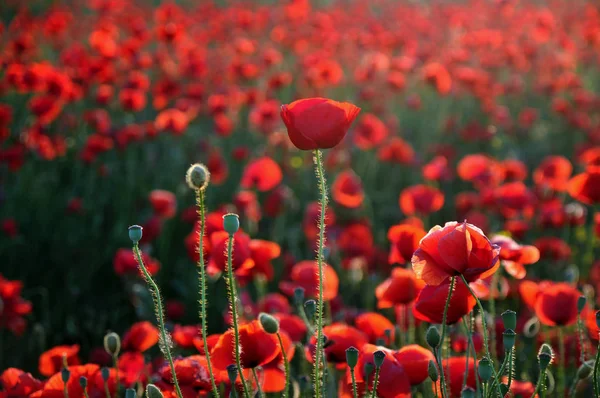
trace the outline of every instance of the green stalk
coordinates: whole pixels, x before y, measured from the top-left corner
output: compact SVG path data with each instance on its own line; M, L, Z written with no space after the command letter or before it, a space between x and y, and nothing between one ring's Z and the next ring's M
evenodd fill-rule
M373 388L371 398L377 398L377 393L376 393L379 380L380 368L382 367L376 367L375 375L373 384Z
M104 387L106 398L111 398L110 392L109 389L108 382L106 381L103 382L104 386Z
M490 292L489 305L489 311L492 319L496 320L495 298L495 294L497 290L498 280L500 274L499 272L495 272L492 277ZM492 345L492 347L496 347L496 328L492 327L490 330L490 338ZM496 351L495 348L492 352L493 357L490 358L494 361L498 359L496 355Z
M207 296L207 291L206 272L204 258L204 248L203 244L205 229L205 217L204 194L204 189L196 189L196 197L197 211L200 218L199 243L198 252L199 250L199 260L197 266L199 268L200 284L200 307L201 331L208 371L210 378L212 392L215 398L219 397L218 391L212 367L209 347L207 341L207 314L206 310Z
M443 366L441 358L442 353L442 349L444 345L445 339L447 316L452 294L455 287L456 280L454 276L450 278L450 283L448 293L444 309L442 321L442 328L440 338L440 345L435 356L438 363L438 367L440 370L440 389L443 397L447 397L448 395L446 386Z
M465 329L467 337L467 341L466 360L466 364L465 369L469 369L469 363L470 351L472 340L471 332L470 328L467 323L465 318L463 316L463 325ZM463 378L463 382L461 392L465 388L467 384L467 380L468 372L466 371ZM476 361L476 358L473 359Z
M257 386L258 392L258 394L259 398L264 398L264 395L260 386L260 382L256 371L256 368L252 368L253 377L254 377Z
M596 357L595 360L593 372L593 376L592 374L593 379L594 393L596 398L600 397L600 387L598 381L598 372L600 360L600 342L599 340L599 344Z
M566 365L566 352L565 348L564 339L563 328L559 326L558 330L559 348L559 353L560 359L559 358L558 380L558 395L564 397L564 393L566 384L566 377L565 373Z
M63 392L64 398L69 398L68 388L67 387L67 383L64 383Z
M87 390L87 387L86 387L83 392L84 394L84 398L90 398Z
M112 357L113 361L113 366L115 370L116 383L115 392L114 398L117 398L119 394L120 386L120 381L119 372L117 355L115 355Z
M531 397L529 398L535 398L538 393L539 393L541 388L543 389L544 380L545 376L545 370L542 370L540 369L538 381L537 381L535 389Z
M133 249L140 269L142 272L147 283L152 291L156 314L159 325L160 337L159 345L164 356L169 364L176 392L178 398L183 398L178 382L175 370L175 368L170 348L170 337L167 332L165 327L163 307L159 289L144 264L141 255L138 243L134 243Z
M314 150L314 159L320 194L320 203L319 232L317 256L318 274L318 295L316 315L317 315L316 326L317 337L314 364L314 380L315 398L321 398L326 395L324 391L321 394L321 374L320 370L321 364L321 358L323 347L323 281L324 275L323 271L324 263L325 228L325 217L327 205L327 191L321 150ZM322 386L325 391L326 386Z
M282 396L282 398L286 398L288 396L290 372L289 367L287 356L281 335L278 331L277 336L280 346L282 354L284 364L285 376L285 381L286 379L285 385Z
M355 376L355 369L356 368L352 367L350 369L352 383L353 397L354 398L358 398L357 387Z
M577 320L577 329L579 341L580 349L580 361L582 364L585 363L585 345L583 328L583 324L581 319L581 315L582 314L578 313Z
M228 286L230 291L230 295L232 318L232 322L234 334L234 355L244 393L245 398L250 398L250 396L243 372L240 355L241 349L239 334L237 306L237 296L232 266L233 245L234 237L230 234L229 236L227 250L227 266Z

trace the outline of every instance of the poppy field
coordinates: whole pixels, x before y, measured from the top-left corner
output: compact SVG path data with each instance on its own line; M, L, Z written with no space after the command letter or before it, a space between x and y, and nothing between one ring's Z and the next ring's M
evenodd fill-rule
M85 398L306 397L383 398L600 397L600 5L585 0L464 0L460 1L302 0L271 1L3 0L0 6L0 398Z

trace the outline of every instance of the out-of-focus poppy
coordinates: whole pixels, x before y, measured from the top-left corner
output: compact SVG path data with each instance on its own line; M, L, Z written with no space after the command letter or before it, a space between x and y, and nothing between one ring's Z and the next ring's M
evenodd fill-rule
M492 244L479 228L467 223L447 222L443 228L439 226L434 226L421 241L411 260L417 278L422 279L429 285L438 285L452 276L463 275L467 281L471 282L480 278L484 278L494 273L500 265L498 260L500 248Z
M393 355L399 363L403 366L408 377L411 385L415 386L420 384L427 379L429 362L435 359L431 351L416 344L410 344L393 353Z
M356 222L344 227L340 234L339 238L337 242L338 246L345 256L352 259L353 258L361 257L366 258L370 257L373 253L374 249L374 241L371 227L365 223L361 222Z
M496 235L491 239L491 243L500 247L500 259L503 267L510 275L517 279L524 279L526 272L524 265L532 264L538 261L540 256L540 252L535 246L525 245L520 245L509 237L501 235Z
M350 347L354 347L360 350L363 346L369 342L367 335L360 330L351 326L341 323L334 323L323 328L323 333L327 340L325 351L326 358L328 362L335 364L337 368L342 369L346 368L346 350ZM313 334L306 349L306 357L311 363L313 362L316 340L316 338Z
M123 248L117 251L113 260L113 264L116 275L137 275L141 272L138 269L138 265L132 250ZM160 268L160 264L157 260L142 252L142 260L148 271L152 275L156 274Z
M96 384L96 378L101 377L98 365L87 364L85 365L70 366L69 369L70 373L70 377L66 385L66 390L69 397L80 397L84 396L82 387L79 381L81 377L86 377L88 380L88 394L91 396L97 396L104 393L103 389L99 389L100 385ZM41 395L42 398L61 398L65 396L65 383L63 382L61 373L57 372L45 383Z
M385 124L373 114L364 114L354 129L353 142L360 150L369 150L380 145L387 137L388 133L388 130Z
M318 266L315 260L306 260L298 263L293 266L290 277L292 281L284 281L280 282L279 286L282 291L289 296L293 296L295 288L300 287L304 288L306 297L316 298L318 295L318 280ZM323 271L324 275L323 282L323 297L324 301L329 301L337 296L339 287L339 279L334 269L326 264L324 264Z
M24 316L32 312L32 306L31 302L24 300L21 296L21 291L23 287L23 282L16 280L9 280L5 278L0 273L0 300L2 303L2 311L0 311L0 329L7 328L16 335L19 336L25 332L27 322Z
M151 364L146 364L144 356L142 353L133 351L123 353L119 356L118 365L120 380L124 385L132 385L138 382L147 382L147 374L149 374L151 370Z
M451 281L448 279L438 286L427 285L422 289L417 298L413 308L413 312L416 318L433 323L441 324L443 320L443 315ZM452 294L450 305L448 309L446 323L451 324L458 322L461 318L469 313L475 307L476 302L461 279L456 279L455 284L455 288Z
M289 137L292 142L298 149L305 150L326 149L334 147L344 138L348 129L360 111L355 105L348 103L342 103L323 98L308 98L293 102L288 105L283 105L281 109L281 116L287 128Z
M249 242L250 256L254 264L255 265L251 268L238 271L238 276L242 278L248 275L254 275L259 274L264 276L269 281L273 279L274 273L273 267L271 261L279 257L281 253L281 248L276 242L254 239ZM250 269L250 274L246 273Z
M6 398L16 398L25 397L39 390L43 387L43 383L32 376L31 374L15 368L7 368L0 376L0 385L2 385Z
M336 178L331 187L332 199L338 204L344 207L351 208L356 208L361 206L365 197L360 177L351 170L347 170L340 173Z
M242 230L236 232L233 238L233 253L235 253L232 260L232 267L234 271L246 272L255 265L251 256L250 239ZM228 244L229 236L227 232L223 231L217 231L210 235L211 248L210 257L208 264L208 270L213 273L226 270L227 265L226 250Z
M428 163L423 166L422 171L423 176L426 180L435 181L449 180L452 176L452 173L448 165L448 161L446 157L442 156L437 156Z
M367 335L371 344L376 343L380 338L388 345L393 343L395 336L395 329L393 323L381 314L373 312L369 312L358 315L355 319L355 323L356 327Z
M470 154L461 159L457 166L457 173L461 179L474 183L476 187L492 187L498 185L504 178L504 174L502 168L498 163L498 162L483 154Z
M526 381L512 380L510 391L515 398L528 398L532 397L535 391L535 386L531 381ZM505 375L502 379L502 383L507 383L509 378ZM534 398L538 398L540 396L537 394L535 394Z
M389 264L404 264L408 263L417 249L421 240L427 233L420 227L406 224L402 224L393 226L389 229L387 237L391 244L389 259Z
M536 248L537 247L540 253L540 257L557 261L564 261L568 260L571 256L571 249L567 242L557 237L547 236L549 237L542 237L536 240L533 244Z
M533 174L533 179L536 184L542 186L547 186L556 191L563 191L567 186L569 178L572 172L572 166L569 160L562 156L548 156L538 165Z
M287 297L279 293L269 293L258 300L257 304L257 311L262 312L268 313L273 315L277 313L291 314L291 307Z
M195 347L201 355L206 355L206 352L204 344L203 338L199 336L195 338L194 338L193 342ZM212 350L219 340L221 336L220 334L212 334L207 336L207 343L209 352Z
M283 175L280 166L272 159L268 157L261 157L249 163L244 170L241 182L241 186L246 189L255 188L262 192L270 191L271 190L281 183Z
M505 179L508 181L522 181L526 179L528 171L526 165L522 161L515 159L507 159L501 162L501 166L504 171Z
M407 188L402 191L399 198L399 205L403 213L408 216L416 214L423 215L428 215L441 209L444 204L444 193L433 187L419 184Z
M445 375L445 379L448 386L451 398L457 398L461 397L465 375L467 372L466 386L476 390L477 386L474 359L470 357L468 361L465 355L460 357L451 357L442 361L442 367ZM467 361L468 363L468 369L467 366Z
M494 194L495 201L500 211L505 217L510 218L523 213L532 213L535 202L535 197L525 184L519 181L504 184L494 189L493 196Z
M199 326L195 325L184 326L175 324L172 334L173 341L180 347L185 348L189 348L194 347L193 342L195 338L199 336Z
M568 184L568 193L575 199L586 204L595 204L600 202L600 167L596 167L590 166L585 172L572 177Z
M156 215L165 219L170 219L176 215L177 207L177 203L175 195L171 192L164 190L153 190L149 196L149 200L152 206L153 210Z
M211 390L211 384L206 357L201 355L195 355L187 357L174 359L175 373L180 384L186 387L194 387L189 389L194 395L197 394L196 389L207 392ZM164 364L159 371L162 381L171 384L172 376L172 372L169 364ZM218 372L215 372L215 378L217 383L223 381ZM183 393L184 397L189 395Z
M134 323L124 335L122 341L123 350L127 351L127 350L139 352L143 352L149 349L158 343L159 339L159 333L157 328L149 322L145 321Z
M378 157L380 161L407 165L414 163L415 153L411 145L399 137L392 137L389 141L381 146L378 151Z
M448 71L445 66L437 62L431 62L424 66L423 72L424 80L435 87L438 92L442 95L447 95L450 91L452 87L452 79Z
M210 172L211 180L211 184L220 185L227 179L229 172L227 165L227 163L219 151L214 150L210 152L206 165Z
M535 308L535 312L542 324L550 326L565 326L570 325L576 322L578 312L577 307L577 303L581 293L576 289L567 283L554 283L539 292L536 301Z
M376 287L375 294L378 301L377 308L390 308L396 305L405 305L411 303L417 296L425 284L422 280L417 279L413 271L402 268L393 268L391 276Z
M67 363L69 366L74 365L78 365L81 363L78 355L80 347L77 345L68 346L65 345L61 346L57 346L43 353L39 357L39 372L44 376L51 376L60 371L63 366L63 358L66 358Z

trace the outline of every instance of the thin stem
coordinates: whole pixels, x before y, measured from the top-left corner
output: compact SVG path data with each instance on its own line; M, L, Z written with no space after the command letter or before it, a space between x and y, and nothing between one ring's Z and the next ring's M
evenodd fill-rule
M357 387L355 376L355 369L356 368L352 367L350 369L351 378L352 382L353 398L358 398Z
M89 394L88 393L87 388L88 387L84 388L83 392L84 394L84 398L89 398Z
M260 398L264 398L264 395L261 388L260 383L256 370L256 368L252 368L253 377L254 377L257 387L258 391L258 395Z
M371 398L377 398L377 388L379 380L380 368L382 367L376 367L375 375L373 384L373 388Z
M540 392L540 388L543 388L544 380L543 380L545 377L545 370L542 370L540 369L538 381L537 381L535 389L531 397L529 398L535 398L538 393Z
M499 272L495 272L492 277L490 292L490 297L488 301L489 303L489 311L492 319L496 319L495 299L495 295L497 290L498 280L500 274ZM490 338L492 347L496 347L496 328L492 327L490 330ZM498 359L496 356L496 351L495 348L492 352L493 357L490 358L494 361Z
M164 313L159 289L144 264L142 258L138 243L135 243L133 248L139 267L142 272L147 283L150 287L152 291L156 314L159 325L160 337L159 345L164 356L169 364L176 393L178 398L183 398L178 382L174 364L170 348L170 338L167 333L164 320Z
M570 388L568 395L570 397L574 397L575 395L577 386L579 382L579 378L575 378Z
M117 355L114 355L112 359L113 359L113 366L115 370L115 376L116 380L115 393L114 398L116 398L119 396L120 384L120 380L118 364Z
M585 349L585 345L583 328L583 324L581 318L581 314L578 313L577 320L577 328L579 340L580 350L580 361L582 364L585 363L585 355L586 357Z
M470 328L467 323L467 322L464 316L463 319L463 325L465 329L467 337L466 363L465 369L469 369L469 363L470 349L472 341L471 332ZM469 372L465 372L463 379L463 382L461 392L466 387L467 381L467 377ZM473 359L476 361L476 358Z
M283 391L282 398L286 398L288 396L289 384L289 379L290 375L289 364L286 352L281 335L278 331L277 336L280 346L282 354L284 364L285 376L285 386Z
M511 360L509 366L508 382L507 384L509 392L512 384L513 374L513 370L515 359L516 353L516 349L513 345L513 347L511 351Z
M558 390L559 396L564 397L564 393L566 385L566 378L565 374L566 364L566 360L563 328L559 326L558 330L559 348L559 352L560 360L559 358L558 381Z
M316 313L317 317L316 322L316 345L314 367L315 398L320 398L325 395L325 391L321 392L321 378L320 371L323 346L323 284L324 274L323 270L324 266L325 227L325 217L327 205L327 190L321 151L317 149L314 152L314 160L316 168L316 176L318 180L318 184L320 193L320 206L318 247L317 252L318 278L318 297ZM323 389L327 388L324 384Z
M63 392L64 398L69 398L68 388L67 387L67 383L64 383Z
M491 381L489 392L490 397L491 397L493 393L492 391L496 385L496 383L500 384L500 378L503 374L506 368L507 364L511 363L511 359L512 351L505 351L505 358L498 372L498 378Z
M233 235L229 235L227 250L227 266L228 286L230 290L230 300L232 319L232 323L234 334L234 355L245 397L250 398L250 396L243 372L240 355L241 349L239 334L237 306L237 296L232 266L233 244L234 239Z
M440 388L443 398L448 396L445 380L443 365L441 360L442 348L444 346L446 329L447 315L451 299L452 294L455 287L456 280L454 276L450 278L449 289L444 309L442 321L442 328L441 332L440 341L441 345L438 349L438 353L436 357L440 371Z
M196 196L197 212L200 218L199 241L198 251L199 255L197 266L199 270L200 282L200 307L201 331L208 371L210 378L212 392L215 398L219 398L218 390L213 372L209 348L207 340L207 313L206 309L207 297L207 289L206 272L204 258L204 248L205 218L204 193L204 189L198 189L196 192Z
M598 372L600 360L600 342L599 340L599 345L597 350L597 354L595 360L593 372L593 381L594 391L595 397L600 397L600 387L598 381Z
M104 386L104 387L106 398L111 398L110 392L109 389L108 382L106 381L103 382Z

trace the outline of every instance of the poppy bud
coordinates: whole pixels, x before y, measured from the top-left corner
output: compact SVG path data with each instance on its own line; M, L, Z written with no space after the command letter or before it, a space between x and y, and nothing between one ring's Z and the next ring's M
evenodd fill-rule
M240 226L239 217L237 214L233 213L228 213L223 216L223 227L226 232L229 233L230 236L235 234L239 229Z
M294 289L294 300L296 304L296 305L300 305L304 302L305 296L305 289L301 287L298 287Z
M429 346L434 349L438 347L440 343L441 338L440 334L438 330L435 326L431 325L428 329L426 333L426 341Z
M143 234L142 232L143 228L141 226L137 225L133 225L128 228L129 236L129 237L134 244L137 244L141 239Z
M346 361L350 369L353 369L356 365L358 361L358 356L359 350L352 346L345 350L346 354Z
M309 320L313 320L316 310L316 304L315 300L307 300L304 304L304 306L305 312Z
M79 379L79 381L81 388L85 390L87 388L88 382L87 378L85 376L81 376Z
M593 369L593 365L591 365L590 361L586 361L578 368L577 373L577 378L581 380L582 380L588 377L591 373Z
M503 345L505 349L506 350L510 350L514 347L515 343L516 334L513 329L508 329L503 332Z
M107 382L109 379L110 375L110 371L108 367L102 367L101 370L101 375L104 382Z
M428 374L430 378L433 382L437 382L439 377L438 369L437 368L433 360L430 360L428 364Z
M374 369L374 367L373 363L369 362L368 362L364 364L364 369L365 378L368 379L372 373Z
M375 344L375 345L380 346L384 346L386 344L384 339L382 338L377 338Z
M541 370L545 370L552 362L554 354L552 349L550 345L543 343L538 353L538 359Z
M493 370L492 365L489 359L485 357L479 361L478 368L478 373L482 381L486 382L490 380L493 376Z
M265 313L260 313L259 316L259 320L263 328L267 333L271 334L275 334L279 332L279 322L277 319L270 315Z
M188 186L192 189L197 190L203 190L207 187L210 180L210 173L206 166L202 164L197 163L189 167L186 173L186 182Z
M63 368L61 371L61 377L64 384L67 384L70 378L70 372L67 368Z
M511 310L505 310L501 315L503 322L504 328L507 329L511 329L514 331L517 327L517 323L516 312L515 312Z
M586 297L582 295L582 296L579 297L577 303L578 314L581 314L585 306L587 301Z
M462 391L461 394L461 398L475 398L475 390L469 387L465 387Z
M153 384L148 384L146 388L146 392L147 398L162 398L164 397L161 391L158 387Z
M386 329L384 332L386 339L391 342L392 338L392 329Z
M226 367L226 368L229 380L232 385L234 385L236 380L238 376L238 369L236 365L235 364L231 364Z
M380 368L382 365L385 359L385 355L386 356L384 352L380 350L376 351L375 351L373 355L376 368Z
M136 394L137 396L135 389L131 389L131 388L126 390L125 398L136 398Z
M113 332L106 334L104 340L104 347L107 353L114 357L118 356L121 347L121 343L119 335Z

